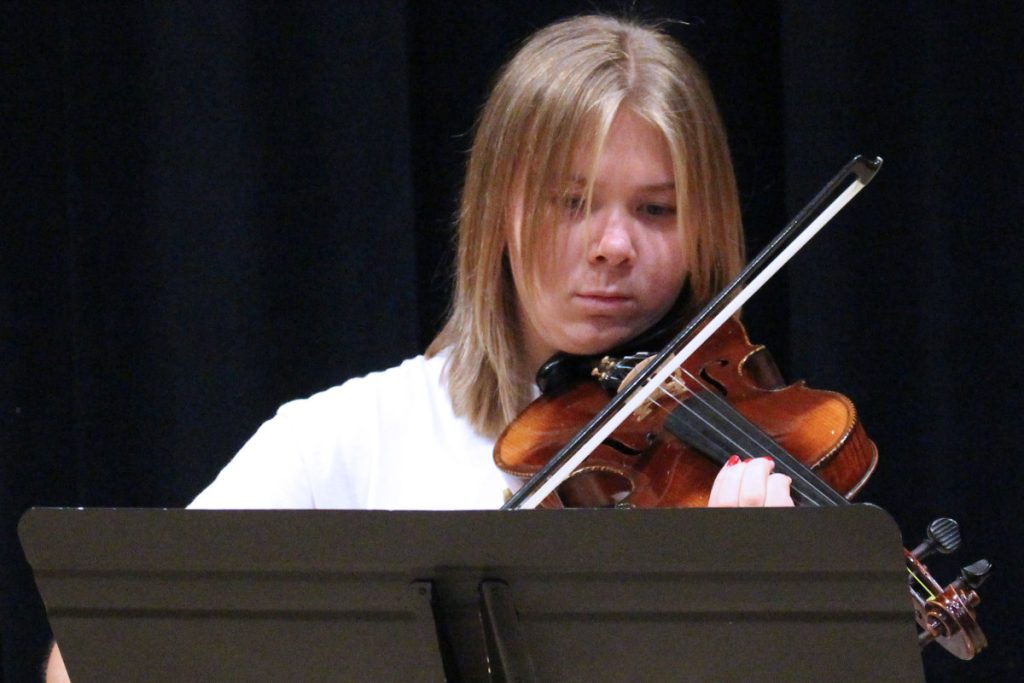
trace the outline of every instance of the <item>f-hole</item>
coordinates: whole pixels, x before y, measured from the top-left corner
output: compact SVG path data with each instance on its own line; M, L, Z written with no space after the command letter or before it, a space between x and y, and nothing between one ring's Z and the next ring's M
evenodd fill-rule
M717 365L717 367L722 368L726 367L729 363L729 361L724 359L719 359L703 366L701 368L699 375L702 381L718 390L719 394L726 397L728 394L726 387L711 376L708 371L708 365Z
M566 508L609 508L621 506L633 490L633 483L624 475L611 470L601 469L576 471L558 486L557 493Z

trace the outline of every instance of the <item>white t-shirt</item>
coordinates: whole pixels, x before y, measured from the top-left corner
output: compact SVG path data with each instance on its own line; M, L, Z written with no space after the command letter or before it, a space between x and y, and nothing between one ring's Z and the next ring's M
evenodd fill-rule
M417 356L391 369L351 380L306 399L284 404L273 418L265 423L192 504L192 508L225 509L411 509L426 510L497 509L503 502L505 489L515 490L522 482L497 470L492 458L493 440L479 435L464 418L456 416L440 379L445 358Z

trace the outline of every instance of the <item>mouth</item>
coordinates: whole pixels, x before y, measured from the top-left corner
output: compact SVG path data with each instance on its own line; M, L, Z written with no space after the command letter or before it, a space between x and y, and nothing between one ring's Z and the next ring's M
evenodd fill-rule
M597 311L612 312L620 310L631 305L633 300L630 296L618 293L610 292L588 291L575 294L575 298L583 307Z

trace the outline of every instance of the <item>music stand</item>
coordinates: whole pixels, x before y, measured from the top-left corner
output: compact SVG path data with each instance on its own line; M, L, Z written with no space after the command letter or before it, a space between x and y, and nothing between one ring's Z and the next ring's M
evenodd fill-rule
M115 509L32 509L21 520L20 534L73 681L434 681L813 681L924 681L898 531L891 519L876 507L853 505L840 508L768 510L612 510L436 512L336 511L215 511Z

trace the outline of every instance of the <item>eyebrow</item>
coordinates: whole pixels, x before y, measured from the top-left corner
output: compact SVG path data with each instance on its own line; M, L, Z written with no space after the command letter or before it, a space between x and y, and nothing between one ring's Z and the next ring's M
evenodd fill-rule
M676 185L673 179L665 182L641 186L638 189L645 192L655 192L675 190ZM578 175L573 175L570 179L573 185L585 186L587 182L585 177Z
M643 186L640 189L644 191L649 191L654 192L661 191L674 190L676 186L675 185L674 181L669 181L667 182Z

